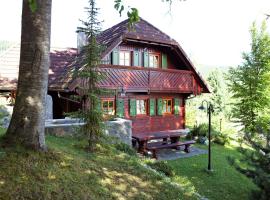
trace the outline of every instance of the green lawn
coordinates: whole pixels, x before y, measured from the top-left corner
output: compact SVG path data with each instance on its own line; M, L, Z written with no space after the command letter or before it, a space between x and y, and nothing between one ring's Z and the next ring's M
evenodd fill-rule
M0 148L0 199L37 199L149 199L196 199L195 192L209 199L239 199L243 200L248 199L251 191L258 188L251 181L228 164L227 157L232 156L239 159L241 156L233 146L225 146L213 145L213 165L214 172L210 174L205 172L207 165L207 155L201 155L189 158L167 161L167 165L172 168L174 175L170 178L181 185L182 190L168 183L168 180L143 167L141 163L145 162L136 157L132 157L109 146L105 147L100 147L98 153L92 154L86 152L82 149L83 143L71 138L61 138L50 136L46 136L47 142L50 149L48 153L35 153L19 148L14 149ZM4 129L0 129L0 135L4 133ZM200 146L202 149L206 146Z
M229 155L237 159L241 158L241 154L236 150L236 147L231 146L227 146L213 145L212 152L212 167L214 171L212 173L208 173L204 170L207 168L208 160L208 155L201 155L189 158L175 160L173 161L168 161L168 164L172 167L175 174L173 180L188 188L192 191L197 192L203 196L210 199L237 200L242 199L240 200L248 199L250 194L252 190L256 190L257 188L252 181L242 174L237 171L234 167L229 164L227 159ZM206 147L200 146L202 148Z
M138 158L130 156L111 147L100 147L98 153L92 154L85 152L82 148L83 144L75 139L69 138L59 138L48 135L47 142L50 149L49 153L33 152L19 148L5 149L0 147L0 200L15 199L82 199L160 199L197 199L191 194L186 193L178 187L172 185L163 177L142 166L141 162Z

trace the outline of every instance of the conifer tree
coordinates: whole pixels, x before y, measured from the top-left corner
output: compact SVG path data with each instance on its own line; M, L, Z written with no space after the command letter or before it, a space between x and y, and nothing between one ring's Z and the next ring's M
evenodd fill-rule
M83 95L84 93L83 102L83 109L79 112L79 116L86 124L82 130L87 137L90 151L94 151L97 143L99 142L104 132L102 110L101 112L100 105L99 96L103 91L97 87L97 83L102 79L102 73L98 72L97 68L101 61L100 57L102 49L101 45L97 41L97 37L100 32L101 28L100 29L101 23L97 18L99 8L96 8L95 0L89 0L89 8L86 8L88 15L87 21L82 21L83 27L78 27L78 32L82 32L86 35L87 43L82 49L80 59L82 59L83 66L78 70L77 74L82 81L83 84L79 88Z

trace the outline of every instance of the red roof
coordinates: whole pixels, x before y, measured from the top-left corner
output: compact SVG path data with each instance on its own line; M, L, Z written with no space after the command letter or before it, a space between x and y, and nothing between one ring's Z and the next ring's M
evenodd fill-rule
M19 65L20 51L20 47L18 44L11 47L1 54L0 59L0 90L11 90L16 89L18 75ZM49 72L49 88L53 90L63 90L63 84L56 79L63 74L70 66L69 63L73 61L77 54L77 49L71 48L53 48L50 54L51 64Z
M194 75L194 77L203 89L203 92L209 92L209 89L203 79L196 70L194 66L178 43L160 30L141 18L139 22L135 24L133 30L129 32L128 25L128 19L100 33L98 37L98 42L105 46L106 48L102 55L102 58L109 54L111 51L124 41L131 41L129 42L156 44L166 46L176 53ZM49 72L49 90L63 90L68 89L70 84L74 86L75 82L78 82L73 78L75 68L80 68L82 65L82 58L77 59L77 50L73 48L61 49L60 48L51 50L51 64ZM15 89L16 87L17 78L19 62L19 44L9 49L3 54L0 55L0 90L6 90Z

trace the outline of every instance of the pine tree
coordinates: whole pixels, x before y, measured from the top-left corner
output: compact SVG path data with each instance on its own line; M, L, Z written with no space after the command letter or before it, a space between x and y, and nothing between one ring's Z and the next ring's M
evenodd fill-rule
M252 40L251 45L251 52L243 54L244 63L236 68L230 69L229 74L230 84L230 88L233 93L233 98L236 100L234 104L233 114L235 118L239 119L243 126L244 138L244 141L255 150L251 152L243 148L242 151L251 168L244 169L239 166L237 168L254 179L255 183L263 190L258 193L256 199L269 199L270 195L270 126L270 118L269 114L270 108L269 102L270 98L269 92L270 86L270 36L266 30L266 25L264 21L259 32L254 22L250 32Z
M99 143L104 131L103 118L102 112L100 108L100 104L99 95L101 95L102 91L101 89L97 87L97 83L102 79L102 73L98 72L97 68L101 61L100 58L102 47L97 41L97 37L100 32L101 28L100 29L101 23L97 18L99 8L96 8L95 0L89 0L89 8L86 8L88 15L88 21L82 21L84 26L78 28L78 32L83 32L87 39L87 45L82 48L80 59L82 59L83 66L78 70L77 74L83 83L79 89L84 94L83 101L84 103L82 111L78 112L79 116L86 124L82 130L87 137L90 151L94 151L97 143Z

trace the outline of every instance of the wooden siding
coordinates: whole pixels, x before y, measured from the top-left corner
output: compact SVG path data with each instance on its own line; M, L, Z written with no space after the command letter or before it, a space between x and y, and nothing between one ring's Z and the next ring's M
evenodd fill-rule
M194 81L193 75L190 71L180 70L164 70L148 68L135 67L113 66L103 66L99 68L104 74L104 78L99 84L99 86L104 88L119 89L123 88L127 91L154 91L159 92L157 91L165 92L167 91L179 93L195 93L196 87L194 87Z
M135 133L144 133L161 131L172 130L181 129L185 128L185 98L183 95L169 94L163 93L165 94L160 94L141 95L134 93L132 94L127 94L124 98L124 111L125 109L124 116L127 120L128 119L132 120L132 132ZM143 116L136 116L134 117L130 116L129 111L129 100L132 99L146 99L155 98L156 100L159 98L165 98L163 97L169 98L173 98L177 97L183 100L179 101L181 102L179 115L172 114L159 116L158 115L152 116L149 115L149 103L147 111L148 109L147 115Z

